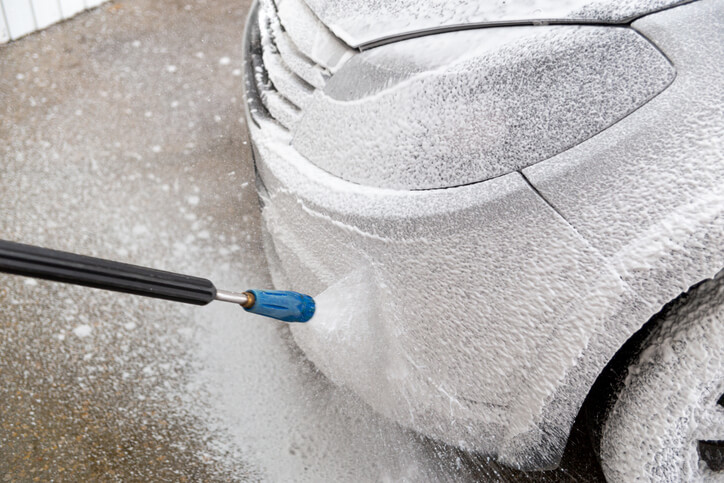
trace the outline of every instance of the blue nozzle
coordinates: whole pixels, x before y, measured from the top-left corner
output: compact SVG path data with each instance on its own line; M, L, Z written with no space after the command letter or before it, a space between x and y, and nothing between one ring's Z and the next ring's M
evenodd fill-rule
M245 293L253 297L253 304L249 307L244 307L246 311L288 322L306 322L311 319L315 311L315 301L310 296L290 291L262 290L247 290Z

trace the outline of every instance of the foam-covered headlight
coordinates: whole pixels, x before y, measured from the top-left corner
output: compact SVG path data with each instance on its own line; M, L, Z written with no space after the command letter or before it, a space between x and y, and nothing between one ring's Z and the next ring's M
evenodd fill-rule
M668 86L676 75L672 65L651 43L631 28L596 26L531 26L488 28L431 35L374 48L354 56L310 99L292 140L296 149L314 164L339 177L360 184L399 189L435 189L473 183L521 169L555 155L591 137L636 109Z

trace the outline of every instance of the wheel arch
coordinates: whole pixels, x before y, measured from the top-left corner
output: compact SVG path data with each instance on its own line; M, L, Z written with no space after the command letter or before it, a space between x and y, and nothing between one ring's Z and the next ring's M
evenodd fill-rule
M724 270L724 202L707 217L678 217L680 224L660 223L658 236L668 241L667 246L677 248L659 252L656 258L648 260L646 269L622 270L621 265L616 269L631 290L620 298L620 308L606 320L590 325L588 342L577 358L566 370L565 375L558 386L543 404L536 420L525 433L509 436L500 449L499 461L516 468L534 470L554 468L558 466L563 455L574 421L593 399L600 395L609 370L619 366L637 354L636 347L656 325L668 306L683 298L690 289L721 274ZM639 241L642 246L651 243L650 234L643 234ZM695 205L686 210L697 210ZM711 198L703 198L704 203Z
M662 307L660 311L653 315L642 327L632 334L607 363L596 379L589 391L579 411L578 418L582 419L589 432L592 446L597 457L599 457L599 443L602 426L610 409L615 402L629 372L629 368L639 357L642 351L646 349L649 336L665 321L667 316L674 307L682 303L687 303L687 299L694 290L701 285L714 279L720 279L718 283L724 283L724 267L712 278L706 278L697 282Z

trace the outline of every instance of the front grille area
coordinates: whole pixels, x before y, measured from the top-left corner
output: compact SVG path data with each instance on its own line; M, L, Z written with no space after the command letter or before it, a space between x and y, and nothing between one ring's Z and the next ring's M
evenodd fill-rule
M255 90L261 105L256 107L250 99L251 112L261 109L285 128L292 131L299 121L304 108L316 90L324 87L329 76L353 53L328 31L301 0L259 0L256 25L250 25L251 46L249 53Z

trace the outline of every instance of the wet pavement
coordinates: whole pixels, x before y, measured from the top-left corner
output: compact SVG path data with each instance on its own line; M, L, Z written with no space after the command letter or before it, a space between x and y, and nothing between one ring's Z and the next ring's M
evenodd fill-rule
M524 475L498 467L486 457L465 454L421 437L379 417L351 394L330 384L299 352L284 326L249 316L236 307L218 303L202 308L0 275L0 481L249 481L264 480L349 481L490 480L601 481L584 432L576 428L562 470ZM261 250L259 209L253 187L253 171L243 117L240 45L248 2L131 0L109 4L0 48L0 238L40 245L206 277L225 289L266 288L271 284Z

